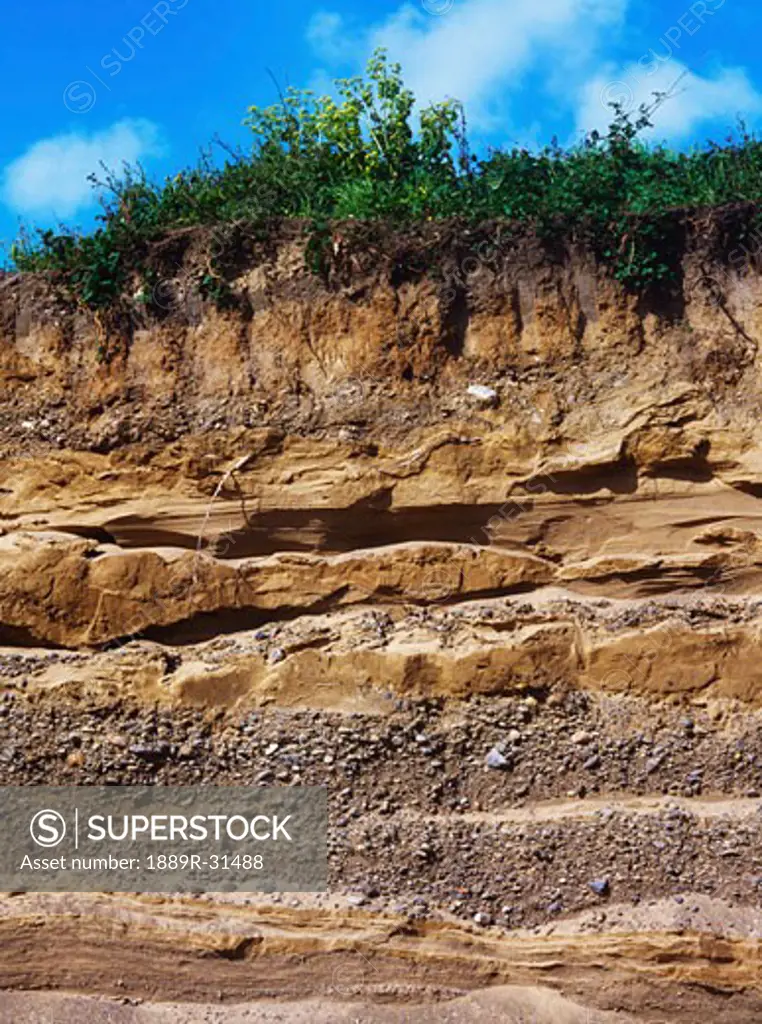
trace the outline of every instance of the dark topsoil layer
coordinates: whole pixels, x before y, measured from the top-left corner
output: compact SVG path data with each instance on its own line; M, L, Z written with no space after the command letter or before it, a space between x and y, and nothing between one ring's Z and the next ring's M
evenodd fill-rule
M278 283L280 296L304 299L331 291L351 290L360 302L368 285L383 279L394 288L425 277L441 283L451 302L479 266L500 275L503 287L560 268L595 265L596 273L606 277L605 264L597 264L592 236L584 228L576 229L573 238L560 224L557 236L540 238L531 225L497 220L473 223L460 219L401 224L379 221L340 221L318 229L308 221L279 219L257 224L245 222L181 228L142 243L135 261L155 278L166 282L185 271L190 278L207 269L210 256L226 281L264 263L274 263L285 247L295 244L305 250L304 267ZM744 202L716 208L676 209L657 216L653 247L673 272L668 280L643 291L644 310L679 316L683 288L689 277L692 285L712 289L717 283L711 271L755 269L762 239L756 226L757 204ZM82 311L62 287L61 275L22 274L0 270L0 331L12 336L18 315L32 314L40 321L78 316ZM187 318L189 309L179 310L170 302L144 303L137 308L128 293L113 308L100 311L106 321L113 315L113 327L128 331L150 319ZM253 313L244 296L232 297L232 307L247 316ZM201 302L189 310L192 318L204 307Z

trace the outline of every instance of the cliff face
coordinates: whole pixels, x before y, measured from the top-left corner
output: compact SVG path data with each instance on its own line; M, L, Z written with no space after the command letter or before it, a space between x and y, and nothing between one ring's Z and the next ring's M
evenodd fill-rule
M605 1021L692 1022L713 1013L740 1024L762 1016L758 955L762 769L760 638L762 634L762 356L762 279L739 243L745 210L674 220L674 283L640 296L628 294L584 253L512 237L502 228L431 225L408 235L360 225L337 227L319 250L295 226L264 242L242 234L228 257L223 309L199 300L189 282L208 261L208 241L189 231L165 240L152 255L156 284L99 315L75 309L39 279L6 277L0 281L0 780L4 783L326 785L330 794L330 897L264 901L107 895L0 896L0 989L66 988L68 996L9 995L0 1012L98 1021L103 994L148 1001L124 1022L198 1019L166 1004L230 1000L262 1020L470 1020Z
M153 288L141 283L116 307L96 313L79 311L39 280L7 277L0 283L1 367L8 400L39 414L41 399L59 412L47 426L81 427L80 441L102 449L151 436L167 437L212 426L319 426L358 421L378 425L378 408L366 404L374 396L400 427L458 415L458 386L483 376L505 393L499 421L533 450L572 441L576 432L599 436L611 425L605 413L638 382L642 398L660 383L651 404L673 397L666 384L689 383L714 404L752 394L758 277L751 266L756 252L753 240L734 241L734 233L748 232L748 211L740 210L676 226L673 280L639 296L625 293L585 251L553 248L494 225L478 229L430 224L413 235L360 224L337 227L319 248L296 227L282 227L267 244L243 237L225 242L237 248L227 259L222 312L201 301L194 284L218 243L191 230L157 244L149 271ZM578 423L582 406L588 406L585 425Z
M333 231L322 276L314 272L314 252L297 231L284 231L279 242L242 244L226 312L199 301L187 283L199 241L191 231L155 255L161 275L150 297L137 291L117 317L74 311L38 280L5 278L0 292L2 404L0 634L10 643L87 647L144 634L169 642L277 622L322 622L330 635L325 647L300 656L351 676L363 659L380 660L402 688L460 694L536 684L549 662L563 684L662 693L707 690L757 701L753 656L759 633L759 495L762 491L759 277L730 250L725 236L741 214L733 211L681 232L682 256L674 284L641 297L628 294L579 252L556 252L491 228L434 227L407 237L355 225ZM410 611L429 607L456 638L443 648L438 626L412 644L392 642ZM234 670L256 689L289 686L291 660L271 667L255 659ZM369 608L390 615L388 645L366 652L359 624ZM479 625L461 629L464 609Z

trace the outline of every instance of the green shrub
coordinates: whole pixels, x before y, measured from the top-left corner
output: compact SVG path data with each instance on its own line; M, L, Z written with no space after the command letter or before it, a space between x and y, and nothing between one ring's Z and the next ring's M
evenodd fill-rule
M742 127L740 136L684 153L642 143L641 134L650 124L650 111L642 107L634 119L616 104L607 134L591 133L578 145L565 150L555 142L536 154L523 148L490 152L480 158L470 152L464 110L453 99L423 108L415 119L415 98L402 82L401 69L378 50L369 62L366 76L337 81L337 100L290 88L272 107L251 107L245 122L254 134L251 152L226 150L223 165L216 165L208 152L198 164L157 185L139 168L126 168L121 178L107 171L103 182L92 179L104 198L99 228L87 235L47 230L23 234L11 250L17 269L46 272L78 302L92 308L112 307L136 281L150 285L152 272L146 261L152 244L175 230L200 225L258 225L265 235L270 218L303 218L313 223L309 254L314 269L325 269L331 221L345 219L383 219L402 224L457 216L473 221L495 218L529 226L542 237L584 241L625 285L640 289L675 275L678 254L670 239L670 213L677 208L715 206L742 200L757 203L762 199L762 144ZM224 254L218 246L195 277L200 294L229 302Z

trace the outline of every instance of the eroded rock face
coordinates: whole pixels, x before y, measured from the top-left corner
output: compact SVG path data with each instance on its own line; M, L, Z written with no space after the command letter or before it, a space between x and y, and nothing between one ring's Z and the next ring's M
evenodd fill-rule
M93 948L120 965L130 997L207 1003L210 985L231 1001L250 997L253 975L285 999L331 1000L302 1008L311 1020L378 1011L378 1022L399 1020L418 999L421 1021L534 1011L538 1020L695 1020L717 1011L740 1023L759 1017L758 827L762 606L759 277L729 278L701 238L687 239L680 287L639 299L622 293L583 257L553 259L528 245L466 262L479 237L434 226L411 270L409 240L335 238L335 265L325 281L309 272L302 240L293 232L242 266L232 312L180 304L158 320L134 309L130 334L70 312L36 280L0 280L0 717L5 733L0 775L5 782L279 784L327 784L332 795L331 886L360 895L357 903L231 908L218 899L147 905L132 897L0 900L1 986L65 984L88 998L39 1012L91 1013L90 996L114 993L86 967ZM582 1009L549 992L481 993L483 987L549 979ZM332 978L360 956L372 972L337 1000ZM35 956L64 935L68 952ZM714 266L724 300L705 284ZM155 1019L184 1020L172 1007Z
M264 448L260 431L212 441L205 459L198 453L203 440L194 437L146 457L141 449L109 455L65 452L8 460L3 481L5 534L0 540L0 634L7 642L83 648L146 635L170 642L288 621L322 622L345 639L310 653L310 673L365 673L362 644L352 646L352 627L333 619L344 610L378 610L402 624L409 609L456 609L475 601L490 601L499 620L521 599L563 597L567 603L538 629L531 615L519 614L488 640L463 633L444 647L440 635L396 654L385 636L376 657L404 690L416 674L428 681L413 691L446 693L495 692L525 686L551 667L564 684L667 693L713 688L757 702L755 648L758 642L760 553L752 441L733 455L729 428L715 429L718 464L701 473L653 468L674 458L674 446L656 459L654 437L636 429L630 436L651 438L643 466L621 455L646 450L620 436L568 447L566 455L522 460L494 423L480 437L470 422L459 431L419 429L409 450L308 438ZM207 473L190 475L186 467L201 464ZM618 612L615 629L605 620Z
M550 658L565 682L670 692L716 685L756 701L753 667L761 557L758 533L762 454L757 434L759 365L749 343L757 324L756 278L729 284L724 304L709 303L687 255L680 316L621 293L586 263L553 264L534 255L524 268L478 263L464 282L456 343L446 295L423 273L396 284L392 267L352 258L341 282L320 283L305 266L303 244L293 237L242 274L234 287L243 305L240 313L178 307L160 323L145 322L131 339L110 339L111 362L94 361L93 326L40 299L40 284L17 279L3 285L5 335L0 348L5 388L0 417L6 454L0 467L0 636L11 642L90 648L135 636L186 637L365 608L404 617L404 610L490 600L562 590L572 608L538 635L521 620L475 654L474 689L511 689L532 676L515 665ZM464 638L437 655L435 647L408 653L435 691L465 693L473 643ZM672 622L672 603L697 600L736 598L746 603L743 618L728 631ZM644 600L657 607L657 625L598 637L588 609L593 600L629 602L635 619ZM311 672L335 659L332 645L312 654ZM439 253L452 269L454 254L438 239ZM474 403L470 394L489 390L490 403ZM365 657L349 648L340 661Z

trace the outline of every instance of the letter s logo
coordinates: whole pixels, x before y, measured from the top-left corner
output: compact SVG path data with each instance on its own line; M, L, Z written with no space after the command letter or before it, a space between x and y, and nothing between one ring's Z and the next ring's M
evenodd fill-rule
M35 843L42 847L49 848L58 845L66 835L66 824L62 815L56 811L47 809L36 813L30 824L30 833Z

